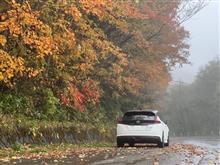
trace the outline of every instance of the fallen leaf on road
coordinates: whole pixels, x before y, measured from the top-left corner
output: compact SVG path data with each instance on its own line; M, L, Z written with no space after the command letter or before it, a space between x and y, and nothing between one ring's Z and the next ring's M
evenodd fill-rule
M216 162L213 160L208 160L208 163L212 164Z
M154 162L154 164L152 165L159 165L159 162Z
M127 157L125 156L122 156L118 158L123 159Z
M57 163L59 161L55 159L53 162Z
M79 158L83 159L81 158L85 158L86 155L84 154L80 154L79 157Z
M11 159L16 160L14 159L18 159L18 157L14 156L12 156Z
M0 159L0 161L5 162L5 163L11 161L7 158L3 159Z

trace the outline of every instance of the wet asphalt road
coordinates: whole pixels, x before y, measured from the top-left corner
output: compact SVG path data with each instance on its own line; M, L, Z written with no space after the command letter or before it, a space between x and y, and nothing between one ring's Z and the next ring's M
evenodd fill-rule
M71 155L67 157L62 157L54 159L31 159L27 160L23 159L11 161L6 163L0 163L0 165L5 164L33 165L39 165L37 164L48 165L95 165L220 165L220 138L212 137L190 137L186 138L172 138L170 146L165 148L161 149L155 146L148 146L126 147L117 149L117 148L108 151L104 151L98 155L92 154L88 155L83 158L78 157L74 155Z
M133 150L129 148L122 149L119 151L117 156L110 159L100 161L89 164L92 165L220 165L220 160L219 162L220 154L220 148L219 144L220 138L214 138L210 137L208 138L192 138L173 138L170 147L164 148L165 149L153 148L147 149L149 148L136 150L135 149L131 152L127 154L123 154L123 150Z

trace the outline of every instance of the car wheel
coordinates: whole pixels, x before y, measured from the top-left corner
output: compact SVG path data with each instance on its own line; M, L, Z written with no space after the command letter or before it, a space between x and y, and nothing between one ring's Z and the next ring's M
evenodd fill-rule
M134 143L132 141L130 144L129 142L129 147L134 147Z
M124 143L120 141L117 141L117 147L124 147Z
M169 146L169 134L168 136L167 143L165 143L165 146Z
M164 132L162 135L162 138L158 145L161 149L162 148L164 147Z

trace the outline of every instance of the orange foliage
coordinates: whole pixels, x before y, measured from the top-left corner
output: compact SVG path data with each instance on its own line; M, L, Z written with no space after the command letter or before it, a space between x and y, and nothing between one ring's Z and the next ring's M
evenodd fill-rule
M107 91L116 97L120 94L126 93L128 88L133 95L138 96L143 95L140 91L152 84L158 87L166 87L170 78L165 60L170 60L174 65L178 62L184 62L185 58L181 55L179 50L187 48L181 41L187 37L185 30L177 25L175 15L177 3L169 5L162 5L162 2L154 0L146 1L143 6L131 0L122 1L110 0L77 0L79 1L58 0L42 1L37 8L33 5L31 1L26 1L22 4L13 0L8 3L8 8L0 15L0 81L3 85L10 86L14 85L22 77L27 77L28 81L39 81L34 83L52 88L60 97L63 104L78 109L83 112L88 104L93 105L97 105L105 90L99 85L106 82L112 91ZM133 39L127 46L123 46L117 41L126 36L132 35ZM158 33L158 25L165 25L163 33L159 31L160 36L154 40L150 36ZM115 31L120 31L116 39L107 31ZM55 85L62 81L64 87L60 88ZM142 52L137 55L138 51ZM173 29L172 33L169 29Z
M33 12L28 2L25 2L22 6L14 1L10 2L11 9L6 12L2 14L1 18L0 27L0 33L8 32L9 36L1 35L0 40L2 46L6 46L6 38L10 38L14 40L13 42L17 40L21 40L19 42L24 44L30 48L26 54L32 53L31 55L35 60L38 58L44 58L45 56L52 55L55 49L54 46L54 42L51 33L52 33L50 28L38 19L39 13L37 12ZM11 67L9 76L5 76L4 83L11 86L15 82L12 82L14 76L24 76L27 74L23 74L23 72L28 74L28 77L34 77L39 74L41 69L37 68L34 68L26 66L29 62L25 59L31 57L25 57L24 53L16 55L21 57L17 57L13 54L9 54L2 50L1 53L1 59L2 63L9 61L13 61L14 65L11 63L7 65ZM11 41L7 43L7 47L10 47ZM0 72L5 71L1 69L0 67ZM22 69L18 67L22 65ZM19 66L17 66L18 64L19 61Z
M83 112L86 110L86 104L96 105L98 103L101 96L101 92L99 88L98 83L93 80L87 80L84 84L82 88L82 90L80 90L72 83L70 83L68 87L68 91L64 94L61 94L61 98L62 104L66 105L67 106L79 109L82 113Z
M88 0L79 0L79 2L82 6L84 11L88 14L88 13L92 13L94 15L98 16L98 18L102 20L103 19L105 15L106 9L110 9L108 7L111 5L112 1L113 0L92 0L94 1Z
M73 16L74 21L78 22L82 16L81 12L80 12L76 6L71 6L64 12L71 14L72 18Z
M11 79L18 76L18 77L22 76L25 72L24 60L20 57L16 58L15 57L11 57L8 53L0 49L0 81L2 81L9 86L11 86L13 85L11 81Z

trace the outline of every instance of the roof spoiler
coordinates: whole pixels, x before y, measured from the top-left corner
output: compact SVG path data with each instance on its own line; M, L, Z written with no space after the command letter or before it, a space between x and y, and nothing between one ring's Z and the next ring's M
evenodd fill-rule
M143 109L139 110L130 110L126 112L134 112L137 111L135 112L140 111L145 111L154 113L156 115L158 112L158 110L148 109Z
M156 115L158 112L158 110L153 110L152 112Z

